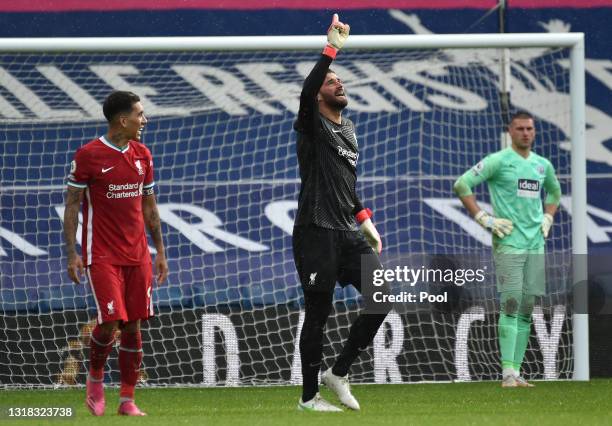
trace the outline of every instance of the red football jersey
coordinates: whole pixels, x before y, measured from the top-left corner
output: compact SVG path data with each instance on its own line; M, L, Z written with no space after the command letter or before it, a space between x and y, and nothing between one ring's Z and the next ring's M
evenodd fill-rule
M83 260L86 265L99 262L117 265L135 265L151 261L142 212L142 193L152 193L154 184L153 166L151 153L145 145L139 142L131 141L122 150L114 145L103 136L88 143L77 150L71 166L68 185L86 190L83 202L82 251Z

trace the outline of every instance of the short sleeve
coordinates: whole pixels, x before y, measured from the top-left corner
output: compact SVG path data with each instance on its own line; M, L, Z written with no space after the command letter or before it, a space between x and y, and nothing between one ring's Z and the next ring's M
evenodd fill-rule
M92 175L86 153L81 147L76 152L73 160L71 161L69 174L67 180L67 185L74 187L83 189L87 187Z
M147 148L146 150L147 162L147 166L143 185L143 189L150 191L145 191L145 194L148 195L153 193L153 187L155 186L154 177L154 169L152 156L149 150Z

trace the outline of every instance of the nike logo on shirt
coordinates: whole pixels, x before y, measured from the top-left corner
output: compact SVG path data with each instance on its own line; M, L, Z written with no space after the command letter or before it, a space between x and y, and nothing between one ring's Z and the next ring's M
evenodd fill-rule
M113 166L109 168L102 168L102 173L106 173L113 169L116 166Z

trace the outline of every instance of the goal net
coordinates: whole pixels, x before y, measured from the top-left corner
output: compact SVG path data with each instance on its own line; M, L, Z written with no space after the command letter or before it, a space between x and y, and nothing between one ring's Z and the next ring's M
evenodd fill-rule
M157 196L170 270L168 281L154 290L156 316L143 326L144 359L140 382L152 385L207 385L298 384L301 380L298 343L303 319L303 298L292 257L291 232L300 187L293 126L302 82L318 57L319 47L243 51L234 49L216 50L114 52L0 53L0 214L0 382L3 387L84 385L90 332L95 322L95 305L88 284L73 285L66 274L61 233L65 179L75 149L106 132L100 104L112 89L131 90L140 95L149 121L142 137L154 157ZM350 49L342 50L332 68L344 80L350 103L344 114L354 122L359 145L358 192L364 203L375 211L374 221L383 238L385 260L419 253L431 262L453 262L453 256L481 255L490 272L483 284L445 287L445 303L416 303L391 313L372 344L351 368L352 382L403 382L499 379L501 374L497 336L498 303L490 259L490 237L468 218L451 189L455 179L485 156L500 149L505 119L499 92L500 49ZM534 328L523 367L526 377L533 379L571 378L573 363L571 308L565 285L571 270L568 255L572 252L571 199L569 48L510 48L511 109L528 110L538 118L535 151L553 162L565 197L547 244L549 291L533 312ZM363 302L353 287L338 288L324 339L324 367L333 363ZM119 383L117 352L112 352L106 372L106 383ZM476 194L485 206L488 191L482 186Z

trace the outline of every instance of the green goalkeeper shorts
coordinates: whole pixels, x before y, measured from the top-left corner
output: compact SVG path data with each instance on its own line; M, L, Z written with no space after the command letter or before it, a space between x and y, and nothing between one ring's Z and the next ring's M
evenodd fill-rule
M494 249L493 254L496 271L496 276L497 290L500 292L506 292L511 291L529 295L540 296L545 294L545 263L544 246L534 249L521 249L510 246L499 245Z

